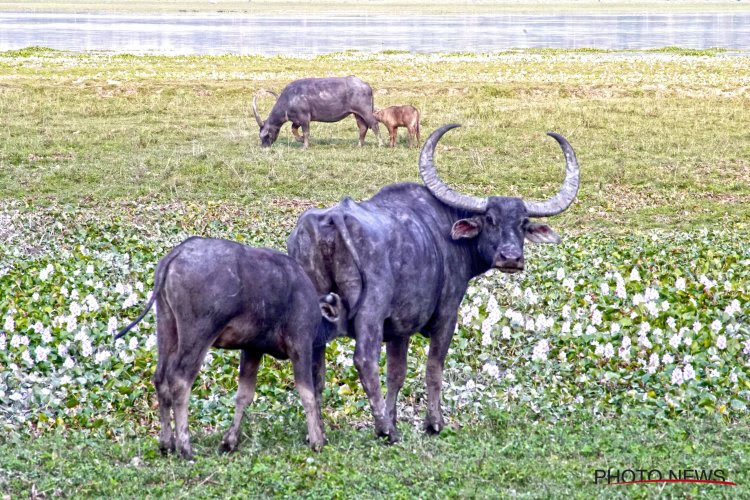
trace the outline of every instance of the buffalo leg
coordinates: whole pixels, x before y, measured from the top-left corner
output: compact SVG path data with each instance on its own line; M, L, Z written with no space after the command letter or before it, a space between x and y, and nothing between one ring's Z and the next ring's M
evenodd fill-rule
M175 428L176 451L182 458L191 459L193 455L189 437L188 420L188 406L191 387L199 371L204 358L210 346L213 342L213 336L206 334L207 326L199 324L178 325L178 331L181 339L190 339L180 345L168 368Z
M396 404L399 391L403 386L406 374L406 364L409 341L409 337L405 337L386 343L387 363L387 384L386 407L394 428L397 432L397 409Z
M428 400L428 405L425 423L425 430L431 434L436 434L440 433L444 426L441 407L441 398L442 378L445 360L455 328L457 319L455 316L442 324L431 337L428 356L426 372L426 380Z
M354 358L354 364L359 374L361 382L370 402L375 424L375 431L378 436L388 437L390 442L395 442L397 438L392 422L387 416L384 399L382 395L379 377L379 357L383 334L382 329L382 319L371 318L360 312L355 321L355 336L356 340Z
M291 130L294 137L297 142L301 142L305 139L299 134L299 129L300 125L295 123L293 123L291 127Z
M303 133L303 146L306 150L309 146L309 142L310 126L309 122L303 122L301 125Z
M160 421L161 427L159 438L159 448L163 455L175 450L174 434L172 426L172 400L167 373L167 369L170 363L170 357L176 352L178 339L175 319L169 306L158 295L157 300L157 344L158 356L157 367L152 380L154 384L159 404Z
M308 430L308 439L310 447L315 451L319 451L325 443L325 439L320 409L317 402L313 377L312 362L312 353L308 350L302 352L290 353L290 358L292 362L296 387L299 394L305 411Z
M371 115L370 121L368 124L369 128L371 128L376 136L378 142L378 146L381 147L382 145L382 141L377 120L373 117Z
M320 346L313 347L313 375L314 379L316 400L319 408L322 408L322 393L324 389L326 368L325 361L325 345Z
M263 354L259 354L245 350L242 350L241 357L239 375L239 385L236 397L236 404L233 421L230 427L223 437L220 447L221 452L229 452L235 450L237 445L239 432L245 409L253 400L256 384L258 371Z
M390 139L390 145L392 148L396 146L395 145L397 140L397 127L393 126L388 126L389 133Z
M363 147L366 134L368 130L368 126L364 119L355 113L354 115L359 131L359 144L358 142L359 147Z

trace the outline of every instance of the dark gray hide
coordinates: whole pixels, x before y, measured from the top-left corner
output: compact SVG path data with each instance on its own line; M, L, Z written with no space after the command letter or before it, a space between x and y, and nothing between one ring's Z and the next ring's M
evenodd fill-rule
M354 76L329 78L309 78L297 80L289 84L283 89L266 120L262 120L257 110L256 96L253 100L253 111L260 130L259 134L261 145L269 148L277 139L281 126L288 121L292 121L292 131L297 141L303 141L306 149L309 145L309 127L311 121L328 122L337 122L354 113L359 130L359 145L363 146L368 127L373 130L380 146L381 142L378 125L373 115L374 108L372 90L368 84ZM304 135L299 137L298 130L301 126Z
M470 279L494 267L509 273L524 270L524 240L545 243L559 243L559 237L546 225L529 222L531 205L536 216L550 215L566 209L575 198L578 184L578 166L572 148L562 136L551 134L560 144L566 156L567 171L563 190L551 200L535 203L507 197L473 198L454 192L437 177L432 159L435 146L444 132L458 125L447 125L434 132L424 145L420 159L420 172L428 187L411 183L403 183L386 186L370 199L359 203L347 198L330 209L312 209L305 212L287 241L289 255L299 262L312 279L319 293L337 292L349 307L350 332L356 339L354 362L371 405L377 434L396 440L396 397L404 382L409 338L416 331L431 338L426 373L428 405L425 427L428 432L440 432L444 425L440 405L440 395L443 365L456 324L458 309ZM383 401L378 373L381 341L387 342L387 400Z
M257 373L263 353L292 361L296 386L306 412L309 444L316 450L323 446L324 434L320 411L320 396L323 386L325 344L328 338L346 333L345 315L338 295L329 294L320 299L308 276L294 260L277 251L253 248L225 240L192 237L177 246L158 263L155 274L153 295L140 316L115 336L119 339L141 320L155 300L157 304L157 329L158 363L153 379L159 401L161 425L160 448L164 453L176 449L182 457L190 458L192 454L188 431L188 404L190 389L210 346L242 350L234 421L221 442L223 452L235 449L244 409L253 399ZM171 410L174 412L174 433L172 429Z

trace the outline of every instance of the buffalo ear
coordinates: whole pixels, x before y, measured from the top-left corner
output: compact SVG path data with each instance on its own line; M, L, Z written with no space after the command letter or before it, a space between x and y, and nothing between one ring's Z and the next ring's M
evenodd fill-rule
M559 244L561 240L560 236L546 224L529 223L527 226L525 236L528 241L536 243L548 243Z
M328 293L320 299L319 303L322 315L327 320L332 323L337 323L342 316L344 312L343 302L337 293Z
M451 236L453 240L466 239L470 239L475 237L480 233L482 228L480 220L475 217L467 219L460 219L453 224L451 232Z

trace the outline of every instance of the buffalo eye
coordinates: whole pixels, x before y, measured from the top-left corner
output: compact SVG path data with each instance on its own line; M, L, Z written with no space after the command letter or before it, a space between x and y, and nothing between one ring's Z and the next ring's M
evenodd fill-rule
M490 214L488 214L485 216L485 220L487 224L491 225L495 225L495 221L494 217Z

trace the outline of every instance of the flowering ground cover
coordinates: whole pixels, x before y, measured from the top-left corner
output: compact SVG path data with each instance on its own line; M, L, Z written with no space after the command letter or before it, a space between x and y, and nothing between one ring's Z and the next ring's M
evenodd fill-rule
M435 56L428 65L403 54L343 55L306 60L283 58L154 58L72 55L34 49L1 55L0 112L9 119L0 136L0 490L13 496L134 494L218 496L230 490L237 495L430 495L611 496L593 481L594 470L607 467L724 468L742 496L750 487L747 472L750 384L750 235L748 231L748 58L712 53L655 52L643 58L602 52ZM348 194L361 199L388 182L416 179L416 150L354 149L353 123L319 127L311 150L303 153L286 137L270 151L260 151L246 108L249 89L278 85L311 65L324 74L342 65L374 82L383 80L382 62L402 77L418 70L435 97L419 106L427 109L425 129L455 120L468 124L441 143L436 161L448 181L469 193L547 196L559 183L560 153L541 138L548 127L565 133L578 152L584 180L578 201L566 214L548 221L564 237L561 246L527 246L527 270L513 277L492 272L473 281L461 307L457 331L446 364L443 400L449 428L436 440L422 436L426 339L414 336L400 409L404 442L388 449L373 438L366 400L352 364L352 339L338 339L329 346L324 415L331 445L315 456L304 447L303 417L287 362L265 360L238 454L227 458L214 453L221 433L231 419L238 364L237 352L212 350L193 389L190 410L199 458L193 465L162 458L156 454L157 409L150 378L156 362L153 312L120 342L112 342L112 333L137 315L152 289L154 265L172 246L193 233L281 249L299 214L309 206L325 206ZM412 81L383 87L376 100L394 104L416 99ZM658 491L666 495L728 494L726 490L681 485ZM630 490L614 494L648 496L657 490Z

